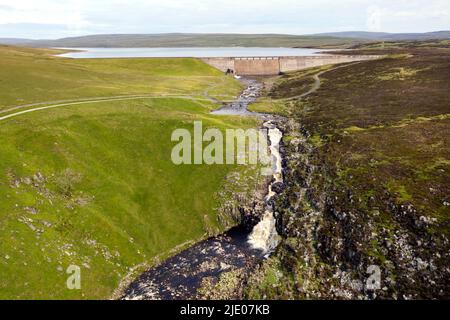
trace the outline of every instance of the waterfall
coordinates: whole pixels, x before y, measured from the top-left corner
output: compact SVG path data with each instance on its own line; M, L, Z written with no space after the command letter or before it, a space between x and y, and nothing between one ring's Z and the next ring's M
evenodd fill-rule
M273 209L269 202L275 194L272 187L275 183L283 182L282 169L282 159L279 150L279 145L282 138L282 132L270 121L263 124L268 130L268 136L270 143L270 152L272 159L273 177L273 181L269 186L268 194L266 197L266 207L265 212L261 220L254 228L248 238L248 242L252 248L262 250L265 255L269 255L278 245L280 241L280 237L277 232L276 227L276 221Z

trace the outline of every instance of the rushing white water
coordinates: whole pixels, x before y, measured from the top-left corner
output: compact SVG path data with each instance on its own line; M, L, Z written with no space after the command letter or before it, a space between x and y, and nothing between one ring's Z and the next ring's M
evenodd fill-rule
M268 135L270 142L270 152L273 160L273 176L274 180L270 185L268 194L266 198L266 210L261 220L254 228L249 236L248 241L252 248L262 250L267 255L271 253L276 248L279 243L280 239L276 229L276 221L273 210L269 202L276 193L273 191L272 186L276 183L283 182L282 169L282 159L279 150L279 145L282 138L282 133L270 120L263 125L268 129Z
M248 242L253 249L257 249L262 250L266 254L271 253L277 246L279 242L280 238L276 230L276 221L273 212L266 210L263 216L261 221L255 226L252 232L249 237Z
M266 199L268 202L275 194L272 189L272 185L283 181L282 172L282 159L279 150L279 145L281 141L282 137L282 132L277 128L270 122L265 123L265 125L268 129L268 134L270 141L270 153L272 157L273 161L273 174L274 182L271 183L269 187L269 192Z
M265 200L266 204L265 211L260 222L254 227L248 238L249 245L254 249L260 250L267 256L278 246L280 239L276 229L276 221L272 206L270 204L271 198L276 194L271 187L276 183L283 182L282 169L282 158L279 151L279 147L282 137L282 132L278 129L273 121L273 117L264 114L248 111L247 107L249 103L254 102L263 86L254 80L246 80L241 80L249 86L235 102L213 112L213 114L242 115L254 115L262 118L269 117L272 119L264 123L264 127L268 129L268 137L270 144L269 148L272 161L272 166L273 182L269 185L268 194Z

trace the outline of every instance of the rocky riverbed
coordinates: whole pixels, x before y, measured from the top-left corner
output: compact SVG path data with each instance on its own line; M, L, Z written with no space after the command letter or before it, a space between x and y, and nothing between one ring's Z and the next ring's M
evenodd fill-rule
M259 190L263 197L253 194L254 199L242 202L239 210L241 225L235 227L223 234L203 241L175 255L156 267L151 268L130 284L123 294L122 299L133 299L138 300L153 299L162 299L167 300L205 298L205 294L200 293L203 286L213 286L218 283L223 275L237 271L240 276L254 269L260 261L269 256L276 248L280 240L276 227L276 222L273 198L278 193L283 182L282 163L282 155L280 148L282 133L277 127L280 119L264 114L254 113L247 110L248 105L257 99L262 89L262 84L255 80L240 79L247 87L237 100L213 112L213 114L222 115L256 116L264 120L263 128L267 130L267 135L272 162L273 176L270 182L264 185L265 190ZM253 202L251 206L245 204L245 202Z

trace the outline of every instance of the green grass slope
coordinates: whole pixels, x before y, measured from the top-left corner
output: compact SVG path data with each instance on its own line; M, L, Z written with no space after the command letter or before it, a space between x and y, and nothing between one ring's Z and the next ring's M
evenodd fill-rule
M223 77L221 72L196 59L183 58L175 59L89 59L75 60L56 57L51 55L62 51L4 46L0 46L0 112L11 107L48 101L73 100L84 98L105 97L115 95L152 94L162 94L204 96L206 90L214 89L214 92L220 92L219 98L226 99L235 94L240 85L228 77Z
M121 280L137 266L150 264L168 255L179 246L202 238L206 234L224 228L217 221L217 208L219 201L215 195L221 188L228 173L239 169L234 166L176 166L171 161L171 132L177 128L186 128L192 131L192 121L203 120L204 127L226 128L255 126L255 120L212 116L208 112L216 106L211 102L176 98L154 97L133 100L90 103L37 111L0 121L0 217L0 299L79 299L108 298L118 286ZM142 68L143 61L126 60L120 61L88 61L86 65L49 57L41 51L35 59L19 49L7 49L13 51L13 56L22 73L11 67L16 73L15 84L2 83L3 88L12 87L25 99L33 101L67 98L64 84L51 90L58 82L52 78L49 83L37 82L37 86L49 88L49 95L36 93L36 88L29 85L28 75L41 79L55 75L66 80L60 83L80 83L77 90L67 93L72 97L92 93L86 83L86 75L94 83L106 85L109 73L112 83L120 81L122 93L129 93L127 83L133 76L129 70L142 71L142 86L151 88L152 82L144 85L144 80L163 75L169 77L183 76L190 81L173 80L167 91L198 89L202 91L209 87L206 77L213 83L225 83L231 80L199 62L175 59L161 64L148 59L144 64L154 64L155 75ZM81 290L68 290L66 270L71 264L81 267ZM26 69L32 62L46 66L36 72ZM0 99L3 103L11 98L9 90L1 90ZM227 94L236 94L239 86L230 82L232 87L223 90ZM102 79L90 75L94 68L101 75ZM13 76L1 69L2 79Z

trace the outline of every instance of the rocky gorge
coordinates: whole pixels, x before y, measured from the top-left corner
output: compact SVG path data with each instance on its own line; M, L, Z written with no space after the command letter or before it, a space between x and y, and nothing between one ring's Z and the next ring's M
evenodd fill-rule
M276 198L275 207L278 213L277 228L283 239L275 255L259 267L259 271L251 276L246 283L246 298L264 298L277 299L284 298L307 299L387 299L448 298L449 278L449 241L444 235L431 235L425 230L436 224L436 220L427 218L411 205L397 205L387 193L380 199L373 197L369 201L372 208L369 215L361 205L363 199L356 197L351 189L338 189L328 182L324 193L315 177L328 175L326 167L311 144L307 142L310 133L296 121L290 121L286 130L291 139L286 148L286 182L283 190ZM382 212L392 212L398 224L396 230L392 230L388 225L383 226ZM370 286L371 266L379 267L380 273L379 285L374 288ZM273 282L273 287L264 282L275 274L278 280ZM375 243L378 251L374 252L370 251Z
M276 216L273 199L280 191L283 184L282 159L283 152L281 147L283 134L278 128L282 121L280 117L263 114L253 113L247 110L247 106L256 100L260 93L262 87L260 83L254 80L241 79L247 87L236 101L217 110L213 114L224 115L255 116L263 120L262 128L268 141L271 160L271 175L258 175L255 179L256 187L245 190L250 184L247 177L245 182L239 173L233 173L227 177L227 182L218 196L229 201L224 201L218 211L219 224L232 226L228 232L213 236L182 251L145 272L135 280L125 289L120 299L131 300L157 300L226 298L243 294L241 283L259 263L270 256L276 249L280 241L276 226ZM249 166L250 176L254 175L255 168ZM226 293L216 292L225 289ZM241 189L236 193L235 187Z
M284 118L263 113L257 114L247 110L248 101L255 101L252 89L230 106L217 110L218 114L259 115L267 124L274 121L282 136L279 149L282 156L280 178L262 183L259 194L235 195L237 201L222 208L223 218L232 216L250 231L264 225L262 234L267 239L276 234L277 246L270 246L269 254L256 254L254 260L224 268L218 273L204 277L198 281L197 291L189 298L210 299L446 299L450 298L449 185L448 149L444 141L448 135L448 111L442 101L448 101L448 81L436 70L449 67L448 62L432 49L408 49L382 52L390 55L383 59L330 69L295 73L279 77L270 89L251 81L249 87L265 90L265 95L282 101ZM428 86L432 81L435 94L423 100L423 93L415 85ZM311 81L320 76L323 82L320 88L310 93ZM245 235L245 248L250 248ZM275 192L268 198L267 190ZM250 258L249 252L239 251Z

